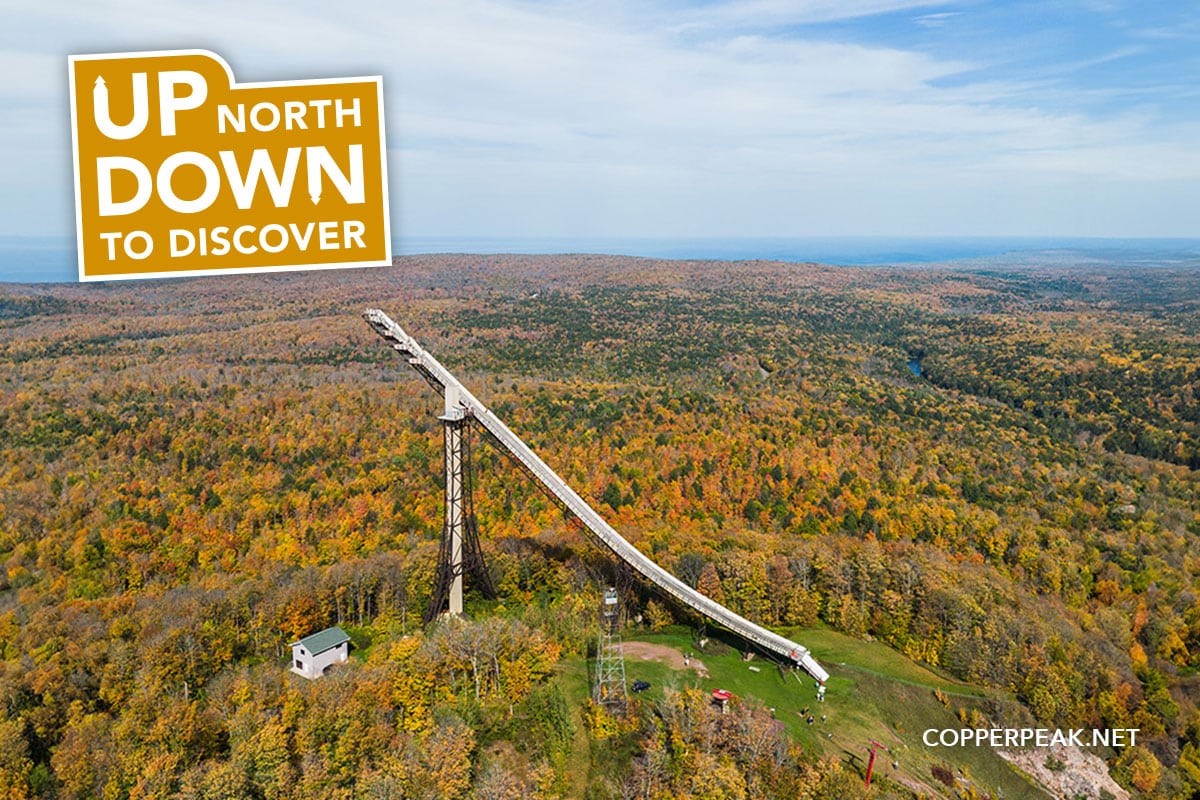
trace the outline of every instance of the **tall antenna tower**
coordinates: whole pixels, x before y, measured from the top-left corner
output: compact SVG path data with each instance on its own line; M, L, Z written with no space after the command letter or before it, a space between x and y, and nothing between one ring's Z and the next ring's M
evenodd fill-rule
M600 612L600 631L598 645L595 683L593 697L595 702L613 713L624 713L627 704L626 677L620 634L620 604L616 588L610 587L605 590Z

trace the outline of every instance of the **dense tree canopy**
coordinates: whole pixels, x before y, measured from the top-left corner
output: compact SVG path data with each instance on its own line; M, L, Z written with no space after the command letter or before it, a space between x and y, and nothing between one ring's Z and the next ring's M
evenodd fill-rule
M965 273L834 269L808 265L684 263L589 257L407 258L388 270L104 286L0 287L0 795L11 797L455 797L564 796L573 791L565 756L574 737L594 735L552 675L562 658L586 653L602 556L498 451L476 442L477 508L485 552L502 600L470 623L419 626L433 581L441 516L438 402L357 316L365 305L382 306L455 372L630 540L689 583L742 614L772 626L826 625L891 647L966 680L1011 692L1045 725L1141 728L1143 747L1122 753L1113 773L1144 797L1188 797L1200 789L1195 674L1200 664L1200 532L1198 370L1200 362L1200 273L1043 270ZM750 705L733 720L690 720L684 693L643 714L610 756L621 765L621 781L597 768L590 796L847 797L842 767L800 754ZM283 666L288 642L331 623L351 628L359 656L317 688L289 678ZM647 616L685 613L655 598Z

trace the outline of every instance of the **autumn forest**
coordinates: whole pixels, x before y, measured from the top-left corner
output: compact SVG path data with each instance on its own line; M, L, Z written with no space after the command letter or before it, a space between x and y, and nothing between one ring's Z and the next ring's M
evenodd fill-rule
M818 628L877 642L938 673L1012 698L1018 709L992 709L1052 728L1139 728L1138 745L1100 753L1115 780L1136 798L1200 798L1200 271L1033 266L990 271L844 269L805 264L680 262L595 256L424 256L401 258L389 269L98 285L0 286L0 797L125 798L851 798L866 795L853 763L802 747L751 697L721 718L699 715L690 689L667 693L614 720L588 703L585 678L602 586L621 584L628 627L695 630L699 621L620 570L498 450L476 436L474 502L484 554L499 600L469 594L466 619L422 625L436 569L442 510L440 400L360 319L364 307L380 307L416 337L628 539L680 578L746 617L789 633ZM352 661L317 682L288 673L289 642L335 623L352 635ZM901 784L882 785L871 797L913 797Z

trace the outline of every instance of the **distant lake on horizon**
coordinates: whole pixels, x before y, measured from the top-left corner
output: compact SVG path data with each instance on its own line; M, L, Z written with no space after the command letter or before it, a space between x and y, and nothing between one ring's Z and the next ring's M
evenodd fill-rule
M1042 263L1059 266L1200 267L1200 239L1099 239L1034 237L844 237L762 238L564 238L409 237L393 243L393 255L452 253L483 254L532 254L587 253L690 260L769 260L791 262L813 262L839 266L906 266L939 265L968 269L981 269ZM76 282L77 272L75 241L51 237L0 237L0 283Z

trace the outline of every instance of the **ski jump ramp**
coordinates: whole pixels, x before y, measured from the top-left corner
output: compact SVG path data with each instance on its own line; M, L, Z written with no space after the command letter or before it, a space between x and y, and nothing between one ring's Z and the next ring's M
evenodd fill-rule
M382 311L370 308L363 314L366 321L385 340L428 382L446 398L448 408L456 399L465 414L473 418L548 492L576 517L598 542L660 590L714 622L726 628L785 662L801 667L823 685L830 675L810 654L805 647L748 620L693 589L665 570L628 542L493 413L488 409L443 366Z

